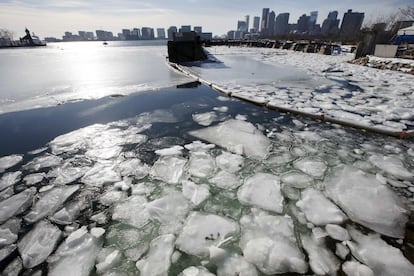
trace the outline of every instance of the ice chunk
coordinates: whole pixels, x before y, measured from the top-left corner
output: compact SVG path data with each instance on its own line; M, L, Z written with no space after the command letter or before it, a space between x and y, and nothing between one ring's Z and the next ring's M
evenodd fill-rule
M95 259L101 248L102 242L102 238L97 238L85 231L86 228L80 228L80 229L70 234L65 241L61 244L53 255L48 259L49 267L48 275L53 276L67 275L70 276L88 276L93 268L95 263Z
M239 171L242 167L244 163L244 159L242 156L223 151L220 155L216 157L216 163L218 167L225 171L233 173Z
M17 246L15 244L11 244L13 245L10 245L6 247L0 248L0 262L4 260L6 258L13 252L16 250Z
M234 174L226 171L220 171L212 178L209 181L214 184L218 187L229 190L235 189L241 185L242 183L238 177Z
M30 174L25 176L23 180L25 181L27 185L31 185L30 186L38 183L42 181L45 177L45 173L33 173L35 174Z
M71 183L82 177L90 168L88 167L73 167L69 165L65 165L55 169L51 172L50 171L48 175L56 177L52 182L53 184L58 185L62 185Z
M196 206L200 204L210 196L209 190L209 186L205 184L197 185L194 183L190 181L183 181L182 184L182 192L184 196L185 197L191 201Z
M296 204L302 211L305 215L308 221L309 221L315 225L325 225L330 223L334 223L339 224L345 221L346 215L333 203L329 200L319 191L312 188L308 188L302 192L302 198Z
M214 107L213 110L224 113L227 112L228 112L229 108L226 106L222 106L218 107Z
M95 186L101 186L104 184L117 182L121 180L119 173L114 170L114 166L110 164L100 163L96 163L90 170L86 172L86 174L82 177L81 181L86 184L88 185Z
M137 262L136 265L139 270L141 275L166 276L168 275L168 271L171 264L171 257L174 250L174 245L175 237L171 234L160 236L151 242L149 251L145 258L142 259Z
M239 154L244 154L249 157L260 160L265 158L268 153L270 145L270 140L257 129L251 123L232 119L219 124L220 125L205 128L199 130L191 131L190 134L196 137L210 142L225 148L232 152Z
M335 254L343 260L345 260L348 255L350 252L350 251L347 246L342 243L337 243L336 246Z
M346 275L353 276L374 276L374 274L372 270L369 267L358 262L352 261L348 261L344 263L343 262L342 269Z
M282 183L284 183L292 187L300 189L306 188L312 184L313 179L309 176L298 172L293 171L283 175L281 178Z
M106 206L110 206L127 198L127 193L123 191L112 190L108 190L99 198L99 202L104 205Z
M264 273L270 275L290 272L305 273L308 269L303 253L299 249L297 245L293 230L293 223L290 217L274 216L270 215L265 212L252 209L253 214L244 216L240 221L242 228L242 236L240 240L240 245L247 261L256 265L259 270Z
M16 165L22 161L24 156L15 154L15 155L4 156L0 158L0 174L9 168L10 168Z
M326 164L323 161L312 158L305 158L294 162L295 169L296 168L309 175L314 177L319 178L323 177L327 168Z
M113 250L112 253L108 254L105 258L105 259L100 262L96 264L96 269L97 273L101 274L107 271L118 264L119 263L121 258L121 253L118 251L120 250Z
M41 197L35 204L29 213L24 217L27 222L32 223L36 222L41 219L57 211L68 198L74 193L79 190L79 185L74 185L70 186L63 186L57 187L49 191L45 192Z
M276 212L281 214L283 210L283 202L284 200L281 194L280 187L280 182L278 177L271 174L265 173L258 173L246 179L244 184L239 189L237 195L240 202L246 204L256 206L263 209Z
M37 171L43 168L55 167L61 164L63 159L57 156L50 154L46 154L43 156L37 157L25 165L24 166L25 169L34 170L32 171Z
M244 257L238 255L234 255L227 258L223 262L218 265L217 272L217 276L237 275L242 276L255 276L259 275L254 265L248 262Z
M325 185L328 196L334 200L348 216L352 220L365 226L375 231L388 236L399 238L404 236L404 231L407 220L407 211L403 208L397 195L385 185L381 184L374 175L368 174L349 166L337 168L333 175L325 181Z
M409 262L404 256L399 249L393 247L382 240L378 234L365 235L350 227L349 226L348 231L351 236L353 241L348 241L347 244L351 251L354 257L371 268L375 275L381 276L390 275L414 275L414 265Z
M0 191L1 191L15 184L20 181L22 172L18 171L16 172L12 172L4 174L0 180Z
M45 261L48 256L52 253L56 246L61 236L61 231L55 226L50 223L46 220L43 220L36 224L34 228L19 241L18 245L18 249L23 261L23 266L26 268L32 268Z
M404 166L401 160L391 156L385 156L373 155L369 157L369 161L374 165L379 168L385 172L398 178L401 179L413 180L414 178L414 174L408 171Z
M183 158L171 156L165 156L159 158L155 163L152 168L150 172L151 176L166 182L169 183L178 183L183 173L185 165L187 161Z
M0 192L0 202L8 198L9 198L14 195L14 187L9 187Z
M160 156L168 156L181 155L184 148L182 146L176 145L169 148L159 149L161 150L156 150L155 153Z
M338 225L331 224L327 224L325 227L325 229L330 237L337 240L341 241L345 241L350 239L350 237L346 229Z
M0 248L5 247L3 246L9 245L13 243L17 240L19 231L20 231L20 226L21 220L19 219L14 218L9 220L0 226Z
M50 219L54 222L61 225L66 225L70 224L77 218L81 211L87 207L87 203L85 201L79 200L81 201L75 201L71 202L66 206L54 214Z
M193 114L192 117L194 121L203 126L207 126L212 125L210 124L216 120L217 120L217 116L215 112L206 112L208 113Z
M136 159L129 159L124 161L118 165L118 169L121 175L124 176L134 176L136 180L137 179L141 179L148 175L149 169L147 165L142 163L141 160L134 158Z
M229 219L211 214L204 214L197 212L193 212L188 217L182 231L178 237L176 243L177 247L188 254L204 257L209 256L209 247L212 245L216 245L228 237L236 235L239 233L239 228L236 222Z
M202 267L197 267L191 266L182 271L179 275L180 276L215 276L215 274L210 273L206 268ZM227 275L229 275L228 273Z
M36 192L36 188L32 187L32 188L27 189L20 193L0 202L0 224L4 222L13 216L21 213L31 206L33 197L34 196Z
M190 156L190 159L188 165L188 172L192 175L197 177L204 178L208 177L214 173L216 167L214 158L209 154L205 152L192 152Z
M149 216L148 212L145 206L147 202L144 196L132 196L123 202L115 206L112 217L112 219L123 222L129 224L138 228L143 226L148 222Z
M184 147L190 151L195 152L205 152L216 147L215 146L214 144L206 144L200 141L193 141L192 143L188 144L187 143Z
M301 237L302 244L304 248L308 254L309 258L309 264L313 272L317 275L336 275L340 265L340 263L338 260L329 249L327 249L323 242L323 239L314 239L306 234L302 234Z
M2 275L7 276L19 276L23 268L22 261L20 257L17 257L3 270Z

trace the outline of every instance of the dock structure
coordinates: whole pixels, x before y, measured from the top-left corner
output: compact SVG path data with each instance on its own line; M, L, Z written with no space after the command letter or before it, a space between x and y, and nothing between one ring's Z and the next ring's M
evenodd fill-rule
M178 63L205 60L207 59L207 55L202 48L203 44L199 36L193 31L188 32L177 32L173 34L173 40L168 42L168 57L170 62Z

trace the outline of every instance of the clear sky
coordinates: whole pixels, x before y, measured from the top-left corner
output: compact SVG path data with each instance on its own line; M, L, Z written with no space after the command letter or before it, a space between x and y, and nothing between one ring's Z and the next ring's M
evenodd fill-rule
M290 23L296 22L298 17L303 14L315 10L319 11L317 23L322 23L329 11L338 10L340 20L348 8L358 12L365 12L367 20L375 19L381 16L385 16L401 8L414 4L414 0L292 0L288 1L270 0L148 0L46 0L0 0L0 28L5 28L14 32L16 38L23 35L23 31L26 26L41 37L50 36L61 37L65 31L70 31L76 34L78 30L93 31L100 29L111 31L116 35L123 28L131 29L137 27L167 28L172 25L179 26L184 25L203 26L203 31L213 32L214 36L225 34L229 30L236 29L237 20L243 20L245 15L250 15L251 25L253 16L261 16L262 8L269 8L277 13L290 12Z

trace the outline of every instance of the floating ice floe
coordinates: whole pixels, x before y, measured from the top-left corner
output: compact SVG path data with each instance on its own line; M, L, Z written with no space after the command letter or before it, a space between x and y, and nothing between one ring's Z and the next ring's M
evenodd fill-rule
M301 199L296 204L302 211L305 215L308 221L315 225L325 225L330 223L339 224L346 220L346 215L333 203L322 194L322 192L312 188L308 188L301 192Z
M225 171L233 173L239 171L242 167L244 163L244 159L242 156L223 151L221 154L216 157L216 163L218 167Z
M353 240L346 243L351 250L353 256L366 265L373 271L373 275L383 276L394 275L414 275L414 265L409 262L404 256L399 249L393 247L382 240L378 234L365 235L352 228L349 227L348 230Z
M187 162L187 160L183 158L179 157L171 156L162 156L155 162L150 172L150 175L165 182L175 184L173 183L178 183L184 171L184 167Z
M211 273L205 268L200 266L201 267L196 267L192 266L183 270L179 275L180 276L215 276L215 274Z
M45 178L46 174L44 173L33 173L35 174L30 174L25 176L23 180L24 180L26 184L30 186L33 185L34 185L40 182Z
M348 216L352 220L365 226L379 233L392 237L399 238L404 237L404 233L405 225L408 219L406 211L397 195L385 185L381 184L374 175L371 175L349 166L337 168L331 177L325 181L325 188L328 196L334 200Z
M192 175L197 177L204 178L211 176L214 172L216 168L215 159L209 154L205 152L192 152L188 163L188 172Z
M239 255L235 254L233 255L228 257L222 262L218 264L217 272L217 276L237 275L242 276L255 276L259 275L254 265L249 262L243 257Z
M24 168L29 170L36 171L41 170L39 169L46 168L55 167L61 164L63 160L62 158L51 154L46 154L43 156L37 157L25 165L24 164Z
M309 158L304 158L294 162L294 167L307 174L314 177L319 178L323 177L327 168L326 164L322 161L317 159Z
M16 257L13 261L9 263L2 273L3 275L12 276L18 276L23 268L23 266L22 261L20 257Z
M340 241L345 241L350 240L350 237L348 231L344 228L338 225L332 224L327 224L325 227L325 229L329 236L334 239Z
M182 191L183 195L195 205L197 206L207 199L210 195L209 190L209 186L205 184L202 184L198 185L190 181L183 181L182 184Z
M21 155L16 155L16 154L14 155L4 156L0 158L0 173L1 173L10 168L16 165L22 161L23 160L23 156Z
M258 173L246 179L244 184L239 188L237 195L239 200L242 204L246 204L251 205L267 210L279 213L282 213L284 205L283 206L284 199L281 193L280 188L280 182L279 177L271 174L265 173Z
M83 209L84 209L88 206L86 202L81 200L77 200L69 203L64 207L54 214L50 219L52 221L58 224L63 225L68 225L74 222L75 220Z
M209 257L209 247L218 244L223 240L229 237L237 235L239 232L239 227L236 222L226 218L211 214L204 214L197 212L192 212L188 217L182 231L177 238L176 245L180 250L192 255L203 257Z
M10 219L6 222L0 226L0 248L12 244L17 240L20 229L20 225L21 221L20 219L14 218L15 219Z
M217 119L217 116L215 112L206 112L208 113L193 114L192 116L194 121L203 126L208 126Z
M104 230L100 231L94 231L98 229L93 228L89 234L85 227L82 227L69 235L63 243L61 243L55 253L48 259L49 267L48 275L55 276L65 275L72 276L88 276L95 265L95 260L102 245L102 239L101 235ZM95 236L93 232L99 232Z
M343 260L345 260L350 252L349 248L347 247L345 242L341 243L336 243L336 247L335 254Z
M46 220L43 220L36 224L34 228L19 241L18 245L18 249L22 258L23 262L23 266L26 268L32 268L45 261L49 255L53 252L61 236L61 231L55 226Z
M142 163L140 159L135 158L133 159L128 159L122 162L117 166L119 171L122 176L134 176L135 179L141 179L148 175L149 169L147 165Z
M304 254L301 252L296 243L296 239L293 230L293 223L290 217L286 216L272 216L263 211L253 210L253 214L244 216L240 220L242 231L242 235L240 241L240 246L243 251L246 260L255 265L262 272L268 275L292 272L301 273L305 273L308 269Z
M285 184L295 188L302 189L306 188L312 184L313 180L311 177L305 174L298 172L293 171L285 174L281 176L281 182Z
M80 186L78 185L74 185L70 186L60 186L48 191L43 195L42 194L40 198L34 205L31 210L24 218L27 222L32 223L36 222L44 217L52 214L57 211L68 198L74 193L79 190Z
M141 275L167 276L171 263L171 257L173 253L174 249L174 245L175 237L171 234L163 235L158 237L151 242L149 251L147 255L142 259L137 262L136 265L139 270Z
M138 228L142 227L147 223L149 219L149 215L147 210L145 207L147 200L142 196L131 196L124 201L115 206L112 217L113 220L120 221L129 224Z
M4 260L6 258L12 253L16 250L17 246L14 244L1 248L0 249L0 262Z
M182 146L176 145L175 146L168 148L157 150L154 152L158 155L161 156L168 156L181 155L184 148Z
M115 172L115 167L116 166L111 163L96 163L91 169L87 171L83 177L81 178L81 182L85 183L86 185L97 186L101 186L107 183L112 183L116 182L121 181L121 179L120 175L116 170Z
M0 180L0 191L1 191L15 184L20 181L22 172L18 171L16 172L12 172L4 174Z
M354 276L374 276L374 272L367 266L355 261L347 261L342 264L342 270L347 274L345 275Z
M374 165L382 170L387 173L395 177L400 179L413 180L414 178L414 174L408 171L404 166L401 160L391 156L385 156L373 155L369 157L369 161Z
M113 249L112 248L111 252L101 259L100 258L101 253L99 254L97 258L96 271L98 274L102 274L118 264L121 260L121 254L119 250ZM104 250L103 248L101 252Z
M90 168L88 167L73 167L70 165L64 165L53 170L48 173L49 178L50 177L55 177L55 179L51 182L56 185L62 185L69 184L75 181L83 176Z
M0 202L0 224L4 222L10 218L14 216L24 212L26 210L31 206L33 197L36 193L36 188L32 187L21 192L7 199Z
M209 179L210 183L212 183L216 186L221 188L224 189L230 190L235 189L241 185L242 183L240 179L235 174L225 171L220 171L213 177Z
M268 152L271 144L270 140L257 129L251 123L243 121L231 119L220 124L202 129L188 132L192 135L200 139L202 139L225 148L230 151L237 154L243 154L254 159L264 159Z
M215 146L214 144L206 144L200 141L193 141L192 143L188 144L187 143L184 147L188 150L192 152L205 152L216 147Z

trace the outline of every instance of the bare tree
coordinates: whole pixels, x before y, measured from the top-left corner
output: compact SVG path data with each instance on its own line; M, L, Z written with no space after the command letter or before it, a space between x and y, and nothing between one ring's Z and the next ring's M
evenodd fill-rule
M406 8L402 8L400 9L400 13L404 16L406 20L414 20L414 6L407 6Z

